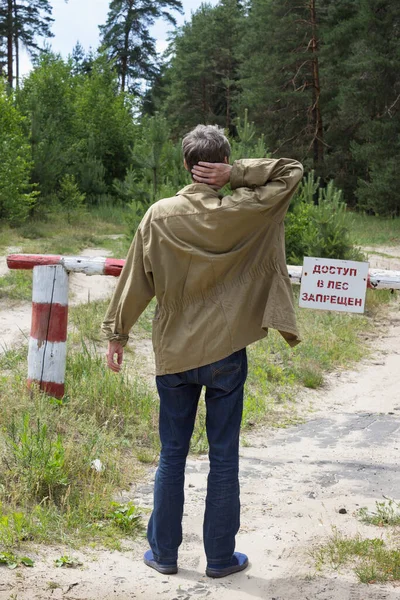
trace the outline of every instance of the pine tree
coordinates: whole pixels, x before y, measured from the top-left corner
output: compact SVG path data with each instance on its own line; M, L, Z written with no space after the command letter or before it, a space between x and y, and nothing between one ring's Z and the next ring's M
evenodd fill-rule
M0 38L3 38L3 46L6 45L7 65L7 76L8 84L13 87L15 78L14 65L15 66L17 85L19 76L19 53L20 45L23 45L31 55L35 55L39 47L37 41L37 37L50 37L54 34L51 33L50 26L53 21L51 17L52 9L49 0L0 0ZM0 63L1 61L1 51L0 53Z
M178 30L170 46L172 58L166 71L168 96L163 107L165 114L171 119L174 129L181 132L200 123L216 123L226 127L232 134L234 130L234 120L237 115L236 110L237 99L239 92L239 67L236 51L240 40L244 33L244 10L241 3L236 0L222 0L216 7L204 3L192 16L191 20Z
M344 190L347 202L378 214L400 214L400 179L398 168L400 157L400 66L400 6L388 0L329 0L324 33L325 46L322 51L324 87L329 90L325 111L329 124L326 134L328 147L327 162L329 173Z
M325 161L325 173L327 178L334 178L336 183L343 191L347 202L352 202L357 184L357 167L353 159L350 146L358 127L357 119L345 114L341 109L343 88L347 86L346 64L352 54L353 45L354 41L360 38L360 29L358 19L360 0L325 0L324 4L325 10L321 30L322 43L320 52L321 70L321 85L324 92L323 97L323 109L325 126L324 133L324 140L326 144Z
M357 166L358 182L356 193L357 203L360 207L378 214L400 215L400 175L398 166L400 158L400 5L389 0L360 0L360 8L358 18L359 35L353 40L352 51L346 62L345 75L340 98L340 111L346 120L357 123L357 127L350 145L353 160Z
M82 74L88 74L92 71L95 58L91 49L87 54L83 47L79 41L78 41L73 49L71 56L72 61L73 65L73 75Z
M138 92L140 88L139 79L151 79L157 72L155 65L156 55L155 40L150 36L149 27L159 18L163 18L173 25L177 23L170 11L182 12L182 4L180 0L111 0L106 24L100 27L102 38L102 44L108 55L115 63L120 79L122 92L128 88L133 91Z
M76 217L82 216L82 210L86 195L81 193L75 179L74 175L66 174L61 180L59 190L57 195L60 202L62 210L64 211L67 217L67 222L71 223L72 214L78 216Z
M322 95L320 75L320 24L323 8L321 0L289 0L285 2L278 0L253 0L250 6L246 29L249 33L244 37L241 46L241 84L244 90L240 102L241 107L248 107L250 115L260 132L265 133L267 144L274 154L289 154L309 163L319 172L323 171L324 157L324 133L321 101Z

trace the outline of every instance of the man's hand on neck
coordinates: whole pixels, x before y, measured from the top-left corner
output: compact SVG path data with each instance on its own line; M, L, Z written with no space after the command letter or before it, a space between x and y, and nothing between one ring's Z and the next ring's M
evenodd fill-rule
M230 181L231 165L224 163L215 163L203 162L201 161L192 168L192 175L195 182L206 184L215 189L220 189Z

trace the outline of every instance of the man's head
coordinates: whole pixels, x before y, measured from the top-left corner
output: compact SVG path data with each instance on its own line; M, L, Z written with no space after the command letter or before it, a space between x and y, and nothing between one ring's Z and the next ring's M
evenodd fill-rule
M216 163L228 162L231 150L229 141L224 134L223 129L217 126L207 125L198 125L183 138L182 145L185 167L190 173L194 165L201 161Z

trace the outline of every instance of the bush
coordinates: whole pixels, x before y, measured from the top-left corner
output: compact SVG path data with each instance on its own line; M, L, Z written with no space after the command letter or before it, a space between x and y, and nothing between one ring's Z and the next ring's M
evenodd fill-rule
M285 224L286 234L286 246L287 260L289 264L302 264L304 256L312 256L324 258L332 258L352 260L362 260L363 256L360 250L354 244L350 236L351 219L346 212L346 206L342 199L342 192L334 186L333 180L324 188L319 187L320 179L315 180L313 171L302 181L292 202L291 209L287 216ZM317 196L317 203L314 202Z

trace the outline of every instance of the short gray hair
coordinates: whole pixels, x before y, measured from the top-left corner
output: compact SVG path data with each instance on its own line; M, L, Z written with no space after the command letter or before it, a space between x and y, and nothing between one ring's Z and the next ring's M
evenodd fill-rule
M197 125L194 129L184 136L182 143L183 154L189 170L200 161L211 162L224 162L225 157L229 158L231 149L230 144L227 138L224 134L224 130L216 125Z

